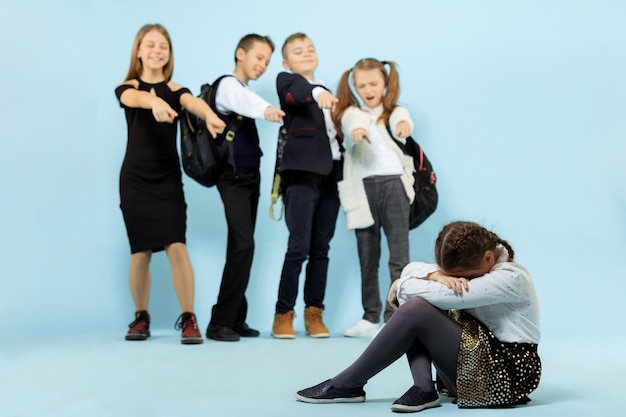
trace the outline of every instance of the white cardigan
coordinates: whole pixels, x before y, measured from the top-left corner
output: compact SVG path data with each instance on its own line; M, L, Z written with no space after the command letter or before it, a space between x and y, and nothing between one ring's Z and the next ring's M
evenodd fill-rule
M372 116L369 111L354 107L349 107L342 116L342 130L344 138L344 145L346 149L343 173L343 180L338 183L339 195L342 208L346 215L348 229L359 229L366 228L374 224L374 220L372 216L362 178L362 169L365 151L369 145L368 141L353 142L349 133L359 128L369 131ZM409 203L413 201L415 194L413 187L414 177L413 178L414 167L412 158L404 154L389 135L384 123L377 122L377 126L387 145L400 159L404 171L401 178ZM412 132L414 124L407 110L401 107L396 107L390 116L389 124L395 138L404 144L406 139L395 136L398 124L402 121L409 123ZM382 112L382 105L375 109L374 117L378 117Z

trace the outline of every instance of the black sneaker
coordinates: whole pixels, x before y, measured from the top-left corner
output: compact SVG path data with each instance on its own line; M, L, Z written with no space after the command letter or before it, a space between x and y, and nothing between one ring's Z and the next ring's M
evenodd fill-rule
M241 323L236 323L232 329L242 337L257 337L261 334L258 330L250 328L245 322L239 322Z
M409 390L392 404L391 410L397 412L416 412L424 410L424 409L436 407L440 405L439 397L436 391L423 392L420 387L412 386Z
M206 336L207 338L219 341L223 341L234 342L240 340L240 335L230 328L225 326L219 325L214 325L210 324L207 329Z
M337 388L332 386L330 379L317 385L297 392L296 395L296 399L303 402L312 403L340 403L365 402L365 392L362 387L358 388Z

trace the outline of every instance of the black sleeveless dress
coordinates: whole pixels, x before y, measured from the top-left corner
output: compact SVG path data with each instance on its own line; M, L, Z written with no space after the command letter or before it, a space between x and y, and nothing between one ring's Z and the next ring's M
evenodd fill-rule
M128 139L126 152L120 175L120 206L124 219L132 253L163 250L166 245L177 242L185 243L186 221L186 203L184 197L179 158L176 141L177 127L177 120L172 123L160 123L155 120L151 110L127 107L121 104L125 111L128 128ZM172 93L166 82L151 84L139 80L139 90L148 91L154 89L157 96L164 100L177 112L181 111L180 96L190 91L184 87ZM119 100L123 92L133 86L123 85L116 88L115 93Z

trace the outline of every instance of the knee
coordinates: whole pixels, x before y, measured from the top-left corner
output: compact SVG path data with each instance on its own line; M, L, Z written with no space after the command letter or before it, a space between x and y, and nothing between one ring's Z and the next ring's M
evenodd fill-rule
M396 313L401 312L403 314L414 315L425 316L434 309L437 308L424 299L420 297L415 297L408 300L400 307Z
M151 252L138 252L131 255L131 268L143 270L148 271L149 266L151 258Z
M169 245L165 248L169 259L171 263L178 263L183 262L188 259L187 249L186 244L180 242L176 242Z
M234 249L233 247L233 252L237 255L243 257L252 257L254 253L255 249L255 244L253 240L249 240L245 241L241 241Z

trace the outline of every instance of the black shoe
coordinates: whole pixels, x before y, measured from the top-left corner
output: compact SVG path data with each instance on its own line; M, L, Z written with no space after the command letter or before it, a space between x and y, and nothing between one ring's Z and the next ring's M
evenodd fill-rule
M340 403L365 402L365 392L362 387L358 388L336 388L331 385L331 380L329 379L317 385L297 392L296 395L296 399L303 402L312 403Z
M423 392L418 386L413 386L403 395L392 404L391 410L397 412L417 412L429 408L436 407L440 405L439 397L436 391Z
M250 328L245 322L239 322L241 323L236 323L232 329L242 337L257 337L261 334L258 330Z
M219 325L209 325L207 329L206 336L207 338L219 341L228 341L232 342L240 340L240 335L230 328L225 326Z

